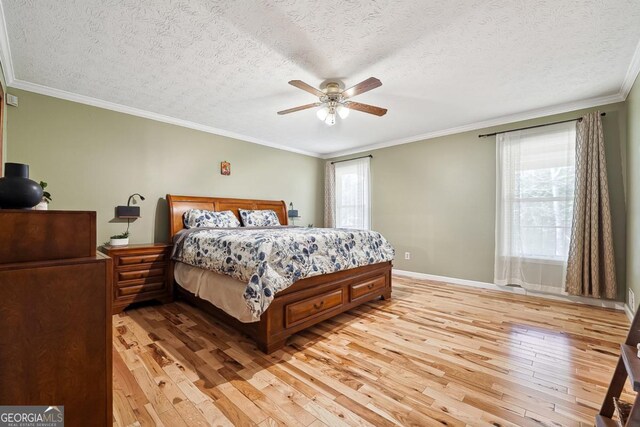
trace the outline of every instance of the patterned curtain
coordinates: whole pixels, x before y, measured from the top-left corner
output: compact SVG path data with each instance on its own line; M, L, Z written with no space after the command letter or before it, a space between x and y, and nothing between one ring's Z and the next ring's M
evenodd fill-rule
M324 227L331 228L335 228L335 165L328 161L325 166L325 183L324 206Z
M609 195L604 144L604 138L600 111L583 116L577 125L576 154L576 183L572 229L566 280L567 292L574 295L614 299L617 295L616 278Z

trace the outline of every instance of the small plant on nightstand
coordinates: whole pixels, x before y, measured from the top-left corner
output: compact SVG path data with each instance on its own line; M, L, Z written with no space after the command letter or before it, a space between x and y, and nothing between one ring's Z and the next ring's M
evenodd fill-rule
M126 232L116 235L110 237L110 243L108 243L112 246L124 246L129 244L129 233L127 230Z

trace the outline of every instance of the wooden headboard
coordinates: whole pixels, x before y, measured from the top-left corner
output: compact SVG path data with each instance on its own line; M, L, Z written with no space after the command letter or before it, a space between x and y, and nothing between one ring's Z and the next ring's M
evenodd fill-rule
M210 197L188 196L172 195L168 194L166 197L169 209L169 233L170 240L178 232L184 228L183 215L188 209L202 209L214 211L222 211L231 210L240 220L238 209L258 210L265 210L269 209L275 211L282 225L288 225L288 219L286 205L284 201L272 201L248 199L220 198Z

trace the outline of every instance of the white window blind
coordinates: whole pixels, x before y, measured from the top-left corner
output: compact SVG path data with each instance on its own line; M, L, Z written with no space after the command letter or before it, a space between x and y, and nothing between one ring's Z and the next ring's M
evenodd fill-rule
M335 163L335 199L336 227L343 228L370 229L370 157L352 160L343 162Z
M557 293L563 293L572 222L575 179L575 154L576 122L570 122L526 130L497 134L497 198L495 282L502 285L516 284L529 289Z

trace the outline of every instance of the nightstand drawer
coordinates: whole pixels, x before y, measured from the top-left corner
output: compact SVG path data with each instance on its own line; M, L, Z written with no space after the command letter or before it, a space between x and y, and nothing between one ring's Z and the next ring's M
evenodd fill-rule
M122 281L116 281L116 287L121 288L128 287L157 282L165 281L167 277L163 276L158 276L154 277L145 277L137 279L128 280Z
M117 282L144 278L151 277L164 277L166 272L162 264L159 268L154 268L142 270L124 271L117 271Z
M164 252L163 253L153 254L144 254L134 255L118 256L118 265L123 266L139 264L150 263L154 263L163 262L168 259L168 254Z
M164 280L163 281L151 282L147 283L141 282L140 284L123 287L117 286L116 292L118 297L124 297L143 294L146 293L162 291L166 288L166 284Z

